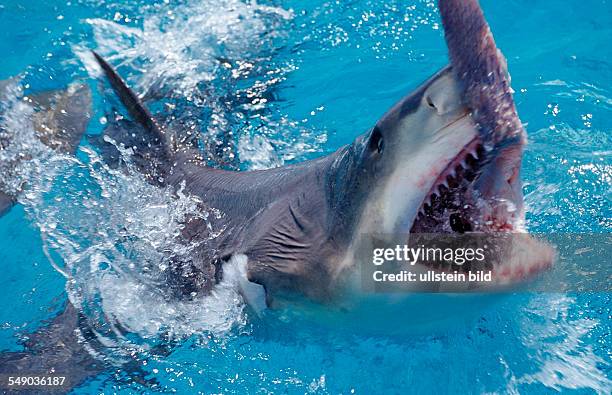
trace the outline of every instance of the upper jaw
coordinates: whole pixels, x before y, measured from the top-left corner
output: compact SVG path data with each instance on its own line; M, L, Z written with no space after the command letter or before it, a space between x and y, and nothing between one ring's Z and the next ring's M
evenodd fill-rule
M443 231L513 231L522 226L523 218L523 200L519 175L523 148L526 141L526 134L515 107L506 61L496 46L493 36L477 0L439 0L439 7L453 75L458 83L460 100L470 111L470 115L478 131L476 139L468 144L449 165L451 171L456 169L464 175L455 179L459 183L456 188L448 188L443 184L454 181L442 172L432 187L433 194L429 205L427 196L410 230L417 232L439 230L441 221L449 224L441 227ZM456 162L469 164L467 167L456 166Z

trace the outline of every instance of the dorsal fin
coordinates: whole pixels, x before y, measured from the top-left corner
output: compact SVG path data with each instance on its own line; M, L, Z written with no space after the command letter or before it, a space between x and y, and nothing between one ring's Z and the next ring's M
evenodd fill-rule
M158 140L163 147L165 154L169 156L171 152L168 140L166 135L148 110L143 104L138 97L127 85L110 64L94 51L92 51L95 58L103 70L111 85L117 94L122 103L126 108L132 118L143 126L148 132L152 133L154 138Z

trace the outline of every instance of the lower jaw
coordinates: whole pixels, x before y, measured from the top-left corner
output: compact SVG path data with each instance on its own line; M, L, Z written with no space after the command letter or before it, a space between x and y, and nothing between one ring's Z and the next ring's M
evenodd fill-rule
M491 287L494 289L505 286L513 286L535 278L552 267L556 254L554 248L547 243L529 234L515 231L502 233L492 232L474 232L462 235L454 234L412 234L408 243L411 247L429 248L433 246L439 247L441 240L445 246L452 246L453 251L479 248L484 246L489 253L485 253L485 259L480 261L456 264L451 261L420 262L415 266L421 271L430 271L441 274L462 274L466 276L465 284L471 283L470 289L474 288L473 283L480 283L475 289ZM468 281L471 272L474 281ZM487 279L483 278L483 274L487 274ZM481 277L473 277L479 273Z

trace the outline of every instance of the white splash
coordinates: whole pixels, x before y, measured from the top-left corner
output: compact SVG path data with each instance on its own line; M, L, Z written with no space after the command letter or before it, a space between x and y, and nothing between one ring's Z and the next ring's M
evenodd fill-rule
M168 338L181 338L195 334L221 335L246 323L238 276L229 275L207 296L197 296L188 300L176 300L164 286L169 251L177 255L188 255L194 248L206 248L205 241L189 246L178 240L187 217L198 217L204 220L222 214L180 191L152 186L130 165L128 151L122 152L129 164L119 169L109 168L94 150L82 146L76 156L56 154L38 140L33 119L34 108L16 82L4 91L1 103L0 138L4 148L0 152L0 187L16 197L41 232L49 258L67 278L66 290L72 303L84 313L99 341L109 349L96 352L119 353L118 358L140 343L124 335L124 330L147 342L156 340L162 335ZM248 138L238 139L249 168L278 166L306 152L315 151L324 138L282 115L265 96L295 68L292 62L276 64L272 56L293 15L291 11L250 1L191 1L164 13L145 15L142 27L125 26L113 21L92 18L86 21L92 28L97 50L122 70L131 69L127 76L136 90L150 96L186 99L188 106L177 109L197 118L200 111L213 111L207 133L224 133L233 128L243 136L252 136L258 148L269 147L253 157ZM100 77L100 72L85 43L72 48L92 78ZM237 100L235 106L226 105L228 96ZM258 122L244 122L255 112ZM213 238L224 229L210 229Z
M132 349L156 342L162 335L167 339L178 339L193 335L223 335L245 324L244 305L235 279L226 279L219 284L210 295L181 300L171 296L172 290L165 284L170 255L189 255L195 249L206 249L207 239L185 244L180 237L186 219L198 218L208 223L210 238L218 237L224 229L214 229L208 219L224 215L214 208L206 207L197 198L171 188L159 188L148 183L132 166L126 149L126 166L115 169L108 167L95 151L82 146L76 156L57 154L38 140L32 115L34 110L16 84L14 89L9 89L1 102L0 124L2 147L0 154L0 184L3 190L16 197L30 219L40 230L51 263L67 278L66 289L71 303L81 311L100 342L108 346L94 351L111 360L124 357ZM123 335L126 329L132 336Z
M0 190L12 196L18 196L32 174L36 174L40 177L45 173L51 173L51 169L45 169L41 164L52 155L52 151L38 140L33 122L34 110L28 97L24 97L22 88L18 80L12 80L7 83L0 95Z
M319 150L326 137L325 132L315 132L286 115L270 98L291 72L297 68L296 61L289 56L276 56L286 42L294 15L291 10L259 4L255 1L225 0L202 1L195 0L163 12L159 10L144 15L142 26L135 27L99 18L86 20L92 29L97 51L113 64L141 96L145 100L172 100L167 105L169 127L188 128L199 134L200 146L224 146L221 163L239 160L240 168L257 169L280 166L288 161ZM73 50L91 77L97 77L100 73L87 47L76 45Z

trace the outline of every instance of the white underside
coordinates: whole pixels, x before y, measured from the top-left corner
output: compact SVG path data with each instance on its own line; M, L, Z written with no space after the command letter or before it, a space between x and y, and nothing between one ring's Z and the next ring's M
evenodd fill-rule
M247 272L248 257L243 254L236 254L231 257L230 260L223 265L223 272L224 278L236 284L237 284L239 293L241 294L246 304L250 306L256 314L260 315L267 307L264 286L248 281Z

